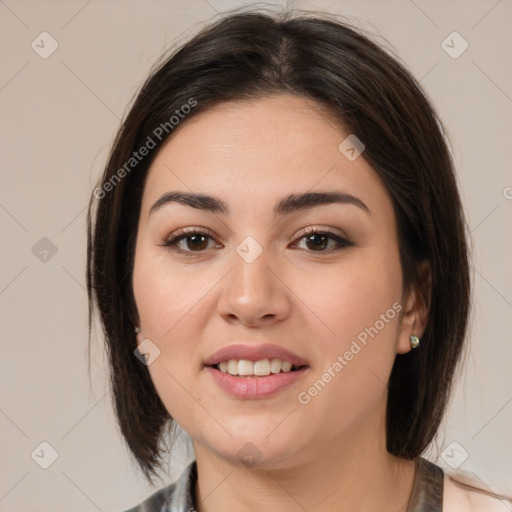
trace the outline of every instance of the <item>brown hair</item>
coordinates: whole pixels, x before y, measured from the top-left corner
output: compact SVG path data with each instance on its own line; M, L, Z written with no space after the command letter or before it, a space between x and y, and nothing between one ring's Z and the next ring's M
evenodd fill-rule
M155 390L146 367L133 355L136 344L134 329L138 318L132 288L134 249L143 188L149 166L162 144L173 134L168 121L184 105L197 102L180 124L221 102L261 98L271 94L286 92L317 101L338 119L349 134L355 134L366 147L363 155L386 185L396 213L404 290L421 285L420 265L427 262L431 270L431 293L424 291L430 314L419 348L396 358L389 381L387 416L387 448L390 453L410 460L420 455L434 437L444 413L465 339L470 305L470 283L466 224L443 126L424 91L398 59L351 25L325 15L284 13L271 15L255 12L231 14L205 28L171 56L162 60L141 88L116 137L105 170L89 203L87 287L89 296L89 328L93 319L94 302L100 314L109 358L114 405L118 423L127 445L149 481L161 466L166 428L174 423ZM165 122L168 130L150 152L128 172L120 173L132 156Z

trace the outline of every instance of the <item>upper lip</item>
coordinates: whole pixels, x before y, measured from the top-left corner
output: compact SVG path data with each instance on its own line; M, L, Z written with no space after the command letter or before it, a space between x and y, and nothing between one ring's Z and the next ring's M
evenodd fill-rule
M239 344L233 344L222 348L207 358L204 362L205 366L213 366L223 361L228 361L233 359L240 360L258 361L264 359L271 359L275 358L292 363L295 366L307 366L308 362L292 352L282 347L270 344L255 345Z

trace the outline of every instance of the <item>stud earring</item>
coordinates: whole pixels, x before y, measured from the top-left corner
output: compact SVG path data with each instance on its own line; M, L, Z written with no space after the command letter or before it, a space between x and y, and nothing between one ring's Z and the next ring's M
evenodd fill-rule
M141 331L139 327L135 327L134 331L135 333L139 333Z
M411 347L414 349L418 347L420 343L420 340L416 335L412 334L411 333L410 338Z

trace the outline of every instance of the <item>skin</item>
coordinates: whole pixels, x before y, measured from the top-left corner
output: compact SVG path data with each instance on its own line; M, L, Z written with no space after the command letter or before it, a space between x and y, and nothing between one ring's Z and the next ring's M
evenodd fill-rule
M498 497L488 495L478 490L465 488L458 479L455 481L451 479L448 473L445 473L443 499L443 511L454 512L505 512L509 511L512 504L512 498L499 499ZM476 486L481 488L482 484L478 480L466 478L464 480L468 481L470 485Z
M415 289L404 292L392 200L380 179L362 155L351 162L337 148L349 134L316 103L296 96L281 94L250 102L221 104L182 123L153 161L145 185L138 229L133 284L141 331L138 342L148 338L160 349L160 356L147 368L166 409L192 439L198 466L198 512L221 510L254 511L271 505L273 511L405 511L414 478L414 463L390 455L385 448L386 387L396 354L411 350L409 334L423 335L427 313L425 304ZM273 343L292 351L309 361L309 371L294 385L269 398L254 400L234 398L215 385L203 367L203 360L221 347L241 341L251 344ZM318 380L365 328L371 326L397 302L403 307L306 406L298 402L297 395ZM349 204L320 205L275 218L273 204L290 193L345 191L363 200L370 212ZM172 202L149 216L150 207L168 191L199 192L221 198L229 207L230 215L215 214ZM331 230L354 244L337 250L335 239L320 250L297 233L306 226ZM189 238L179 244L187 256L162 245L178 230L190 226L212 236L199 252ZM252 264L241 258L235 248L249 235L264 249ZM250 441L261 458L254 467L244 466L236 453Z

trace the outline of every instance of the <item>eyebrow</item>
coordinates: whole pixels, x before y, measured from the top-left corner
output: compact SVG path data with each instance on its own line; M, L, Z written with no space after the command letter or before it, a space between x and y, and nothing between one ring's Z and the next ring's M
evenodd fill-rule
M274 207L274 215L285 215L296 211L310 208L321 205L325 205L339 203L343 204L354 205L365 211L371 215L370 210L362 200L348 193L337 191L332 191L328 192L308 192L300 194L291 194L281 199ZM229 211L228 205L218 198L213 196L202 194L177 191L172 191L164 194L154 203L149 212L150 215L170 203L177 203L209 212L228 215Z

